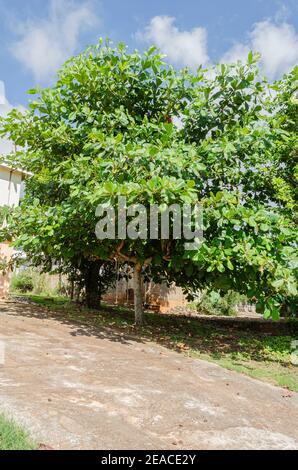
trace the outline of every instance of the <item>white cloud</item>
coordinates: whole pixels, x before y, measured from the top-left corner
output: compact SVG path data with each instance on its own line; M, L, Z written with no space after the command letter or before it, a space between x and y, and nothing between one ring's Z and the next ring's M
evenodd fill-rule
M63 62L73 55L76 50L80 33L85 29L92 26L96 23L96 18L93 13L89 3L75 3L71 0L51 0L50 4L48 17L46 19L36 18L18 26L17 31L20 37L12 46L11 50L13 54L28 70L32 72L37 81L42 82L52 76Z
M238 61L239 60L245 62L247 59L249 51L251 50L249 45L242 44L240 43L235 43L232 48L225 53L221 60L221 62L226 63L233 63Z
M264 73L271 79L279 77L284 73L289 72L298 62L298 35L293 26L287 23L276 24L269 20L267 20L255 24L249 35L248 43L236 43L221 59L222 62L232 62L238 59L245 60L249 51L260 52L262 57L261 66Z
M160 48L162 52L166 54L169 60L173 63L194 68L202 64L206 64L209 60L207 50L207 32L205 28L201 27L197 27L187 31L181 31L174 25L175 19L174 17L166 16L155 16L146 27L144 32L138 32L136 37L147 42L151 42Z

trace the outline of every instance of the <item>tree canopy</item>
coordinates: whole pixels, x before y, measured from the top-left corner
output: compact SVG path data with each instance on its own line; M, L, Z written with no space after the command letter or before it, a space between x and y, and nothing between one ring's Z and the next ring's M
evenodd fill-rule
M268 317L277 318L284 299L295 299L297 295L297 121L297 68L282 80L271 85L260 74L257 67L258 57L250 53L246 64L221 65L208 70L198 69L194 74L185 69L178 73L164 61L154 46L141 55L137 52L130 54L121 43L117 48L101 43L66 62L59 72L56 84L50 89L33 89L28 92L36 96L25 113L15 110L1 120L0 133L14 142L19 150L5 159L11 166L24 168L33 174L27 181L25 197L9 218L6 233L37 264L51 264L58 260L116 260L133 266L135 275L135 297L136 322L142 323L142 307L140 299L141 274L145 273L155 279L174 282L190 294L200 288L217 289L222 292L233 289L258 301L258 309ZM200 204L204 212L204 238L199 248L185 251L185 239L177 239L171 234L165 239L138 238L134 240L124 237L98 240L95 234L96 208L100 203L115 205L119 196L125 196L129 205L141 203L146 207L156 203L162 213L166 204Z

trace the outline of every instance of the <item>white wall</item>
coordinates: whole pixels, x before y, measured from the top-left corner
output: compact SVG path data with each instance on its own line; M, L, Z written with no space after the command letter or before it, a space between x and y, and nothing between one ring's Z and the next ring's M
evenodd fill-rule
M11 170L4 165L0 165L0 206L17 206L19 203L22 179L22 172L15 170ZM12 273L8 270L6 274L0 272L0 297L6 297L9 291L9 287ZM0 243L0 259L5 260L9 260L13 253L13 249L8 242L4 243Z
M0 165L0 206L8 205L9 206L17 206L19 203L21 187L22 179L22 173L16 170L11 170L4 166Z

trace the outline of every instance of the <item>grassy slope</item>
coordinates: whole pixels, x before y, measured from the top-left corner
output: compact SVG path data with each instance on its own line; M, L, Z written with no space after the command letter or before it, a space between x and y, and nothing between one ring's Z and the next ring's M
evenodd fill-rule
M298 338L296 322L296 332L291 335L273 335L235 329L229 324L225 326L207 323L207 321L184 317L157 314L150 312L146 313L147 323L145 327L137 329L133 324L133 312L125 308L113 308L103 305L100 311L94 311L82 308L62 298L51 298L30 295L29 298L36 303L49 309L49 314L58 317L96 327L107 326L127 334L135 334L145 339L155 341L165 346L193 357L204 359L214 362L224 367L289 389L298 392L298 366L291 364L291 342Z
M4 416L0 414L0 450L34 450L35 446L30 439L25 431Z

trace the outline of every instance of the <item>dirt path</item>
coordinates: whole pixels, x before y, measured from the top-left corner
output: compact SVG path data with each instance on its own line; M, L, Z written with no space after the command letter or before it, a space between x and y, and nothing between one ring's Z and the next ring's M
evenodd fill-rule
M5 345L5 362L0 368L0 411L5 411L30 430L36 440L58 449L187 449L191 448L204 449L298 449L298 395L223 369L207 362L190 359L150 342L143 342L123 337L108 329L91 330L87 327L65 323L48 318L46 312L35 306L1 302L0 307L0 339Z

